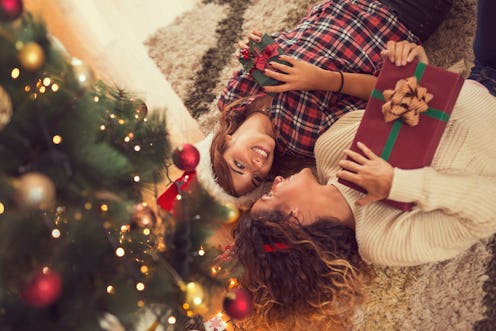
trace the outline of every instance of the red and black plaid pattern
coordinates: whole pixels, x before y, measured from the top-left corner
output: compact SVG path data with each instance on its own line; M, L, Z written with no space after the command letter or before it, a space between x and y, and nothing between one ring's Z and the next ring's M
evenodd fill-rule
M418 38L406 28L386 6L375 0L332 0L313 7L294 29L273 35L273 37L286 54L311 63L328 70L371 74L377 76L382 66L381 52L385 47L387 40L407 40L418 43ZM271 112L272 123L278 132L277 143L277 153L299 156L313 157L313 150L317 137L332 125L342 114L358 109L364 109L367 102L344 94L320 91L290 91L274 95ZM231 78L218 100L219 109L241 97L262 93L262 88L246 73L241 70Z

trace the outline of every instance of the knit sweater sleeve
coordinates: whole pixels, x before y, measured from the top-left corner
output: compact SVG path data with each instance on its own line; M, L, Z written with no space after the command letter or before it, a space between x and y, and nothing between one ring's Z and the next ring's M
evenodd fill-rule
M468 229L476 233L480 233L480 237L485 237L488 231L494 232L496 228L496 176L488 175L477 175L465 173L453 173L438 171L430 166L421 169L405 170L395 168L394 175L394 181L389 198L393 200L416 203L417 207L426 212L438 209L451 217L464 218Z
M408 199L400 199L399 195L392 194L391 198L416 202L417 206L411 212L397 212L386 206L376 203L356 210L357 236L361 257L370 263L394 266L411 266L453 258L481 239L486 238L496 231L496 182L495 177L443 173L432 168L395 172L395 176L401 177L401 181L408 183Z

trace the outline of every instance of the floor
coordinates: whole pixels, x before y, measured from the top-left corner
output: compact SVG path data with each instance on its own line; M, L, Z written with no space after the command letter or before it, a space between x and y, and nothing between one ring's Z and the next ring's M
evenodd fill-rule
M170 24L179 15L193 7L199 0L149 0L145 1L133 0L25 0L24 4L27 11L40 16L45 20L50 33L62 43L71 56L79 58L91 66L99 78L135 93L146 101L149 111L166 111L168 127L173 146L184 143L193 143L199 141L203 136L196 122L191 117L181 101L164 77L149 57L143 42L160 27Z

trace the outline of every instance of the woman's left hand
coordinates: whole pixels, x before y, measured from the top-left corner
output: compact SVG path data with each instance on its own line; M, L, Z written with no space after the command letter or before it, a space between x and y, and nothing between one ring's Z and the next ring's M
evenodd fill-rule
M429 61L424 48L420 45L406 41L407 40L399 41L393 41L391 40L387 42L385 50L381 51L381 56L388 59L397 66L404 66L415 59L428 65Z
M356 201L356 204L361 206L387 198L390 192L394 173L394 169L389 163L378 156L362 143L359 142L357 146L363 152L365 156L350 150L345 150L344 153L349 159L339 161L339 165L344 169L337 173L338 177L353 183L367 190L366 196Z
M285 55L280 55L279 59L287 62L291 65L285 65L280 63L274 62L271 63L272 67L281 72L278 72L268 69L263 73L267 76L282 82L282 84L273 86L266 86L264 91L271 93L277 93L295 90L316 90L321 89L321 85L324 81L322 77L324 70L308 62L304 61Z

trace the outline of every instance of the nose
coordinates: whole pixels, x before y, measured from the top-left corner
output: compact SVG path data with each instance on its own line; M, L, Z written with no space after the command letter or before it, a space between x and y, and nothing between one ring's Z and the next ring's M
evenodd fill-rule
M251 158L252 162L252 164L255 168L259 168L262 167L263 163L262 157L257 153L253 153Z
M262 160L258 157L254 157L253 160L253 164L256 166L260 167L262 164Z
M272 188L273 189L280 183L284 181L284 177L280 176L276 176L274 179L273 183Z

